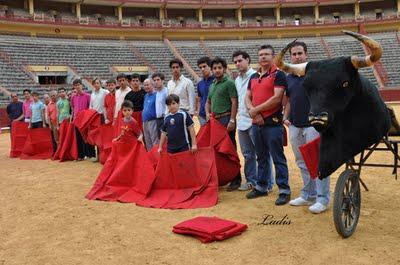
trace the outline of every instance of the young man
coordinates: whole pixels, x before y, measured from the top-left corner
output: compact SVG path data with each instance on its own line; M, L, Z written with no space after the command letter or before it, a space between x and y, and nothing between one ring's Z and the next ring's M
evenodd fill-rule
M30 106L31 114L31 116L28 128L34 129L39 128L44 128L46 127L45 120L45 105L39 99L39 95L37 92L33 92L32 94L33 100L33 102Z
M24 121L26 122L30 122L31 115L31 110L30 106L33 102L33 100L31 96L31 90L27 89L26 89L24 90L23 91L24 98L25 100L23 102L23 107Z
M195 115L195 99L196 97L193 82L181 74L181 70L183 66L182 61L178 59L174 59L170 61L169 66L172 71L172 78L167 84L168 94L176 94L180 99L180 106L181 110L187 111L190 115Z
M23 112L23 104L22 102L18 100L18 98L17 94L13 93L12 92L10 96L11 98L11 102L7 105L7 109L6 109L9 120L9 124L10 128L13 121L22 121L24 117Z
M58 91L59 95L59 100L58 100L56 105L58 118L57 117L58 123L58 128L59 130L59 126L65 119L69 119L70 117L70 103L66 96L66 92L64 88L60 88Z
M104 102L106 96L109 92L101 87L101 83L100 79L96 78L94 78L92 82L92 84L94 88L90 96L90 104L89 108L92 109L96 110L101 116L101 120L105 122L106 116Z
M56 105L57 97L57 93L56 91L52 91L51 90L50 95L45 94L44 97L47 96L45 99L45 116L47 126L51 129L52 137L53 149L54 153L56 152L58 143L58 135L57 124L58 126L57 117L57 112Z
M244 171L246 179L246 183L243 183L239 189L243 191L251 190L256 184L257 170L256 154L255 150L253 133L251 129L252 125L252 120L249 115L245 102L245 98L250 78L256 71L250 67L250 56L246 51L238 50L233 53L232 58L239 72L239 74L235 80L235 84L238 95L238 102L239 106L237 126L238 130L239 143L241 148L241 151L245 161L244 167Z
M131 87L131 91L125 96L125 100L128 100L132 102L133 106L133 112L139 112L143 111L144 97L146 93L141 87L140 75L135 73L133 74L132 74L130 83Z
M157 125L157 129L159 139L161 136L161 126L163 125L164 121L164 115L166 111L166 99L168 95L168 91L167 89L164 85L164 81L165 77L162 73L156 73L152 75L152 78L154 82L156 91L156 107Z
M152 79L148 78L143 83L146 94L144 100L144 106L142 114L143 126L144 138L146 146L147 151L151 150L154 145L159 143L159 139L157 130L156 109L156 93L154 90L154 83Z
M115 96L115 101L116 101L115 105L114 122L115 122L117 118L123 102L125 100L125 96L131 91L131 89L128 85L128 80L124 73L122 73L117 76L117 81L119 85L119 89L116 91Z
M272 156L276 172L276 182L279 188L279 195L275 203L277 205L285 205L290 199L290 191L287 161L283 149L282 101L284 92L287 87L286 78L285 74L277 69L276 65L273 64L274 50L272 46L268 45L264 45L259 48L258 55L260 68L257 73L251 76L248 89L246 95L246 103L250 116L253 120L253 124L252 128L254 135L258 166L257 178L256 185L251 192L246 195L247 199L251 199L263 196L267 196L272 172L271 171L270 156Z
M88 109L90 104L90 95L83 91L83 85L81 79L77 79L73 81L73 87L76 91L76 94L71 97L71 106L73 115L72 118L75 119L77 115L80 111ZM76 127L75 133L76 131L76 135L78 150L78 157L77 161L82 161L85 157L90 158L95 158L95 150L93 146L86 143L84 141L81 134Z
M211 66L215 79L211 85L206 104L206 111L207 119L212 112L218 121L225 127L226 127L232 142L236 149L236 141L235 137L236 125L236 118L238 107L238 97L234 81L229 78L225 74L227 67L226 61L221 58L217 57L211 61ZM233 181L228 185L227 191L237 190L241 184L241 175L240 171Z
M310 174L306 166L298 147L311 141L320 135L310 124L308 120L308 114L310 111L310 103L307 97L303 83L304 77L300 77L290 74L287 77L288 86L286 94L288 100L286 105L283 119L285 125L289 126L289 138L296 161L297 166L300 170L304 185L298 198L290 201L289 204L293 206L310 206L309 210L313 213L317 214L325 211L329 203L329 189L330 181L329 177L322 180L318 178L315 180L311 179ZM290 49L290 58L292 64L298 64L307 62L307 45L303 42L294 42Z
M205 125L206 121L206 117L205 104L206 104L209 90L210 87L215 78L212 74L211 72L211 68L210 67L211 61L209 57L203 57L199 59L198 58L197 65L202 73L202 79L197 83L197 87L196 108L196 115L198 115L199 122L201 126Z
M109 93L105 96L104 100L105 116L105 124L107 124L112 123L114 115L115 107L115 97L116 85L116 81L113 79L109 79L111 80L107 80L106 84Z

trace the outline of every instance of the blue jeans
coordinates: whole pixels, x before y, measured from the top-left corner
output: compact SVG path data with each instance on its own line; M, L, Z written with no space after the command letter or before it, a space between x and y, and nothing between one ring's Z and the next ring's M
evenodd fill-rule
M279 188L279 194L291 194L288 178L288 172L287 161L283 149L283 125L265 125L263 126L253 125L252 128L254 135L258 166L258 171L255 189L262 192L266 192L272 186L271 179L272 174L271 165L271 156L273 161L276 173L275 175L276 183Z
M301 128L291 125L289 128L289 137L292 148L296 161L297 166L300 170L303 181L304 186L301 190L301 194L300 196L304 199L309 201L314 200L322 204L327 205L330 199L330 194L329 190L330 186L330 176L322 180L318 178L315 180L311 179L310 174L306 166L302 156L299 150L299 146L309 142L319 136L319 134L313 127L309 127Z
M251 140L255 138L253 136L253 132L250 127L249 129L245 130L238 130L239 143L241 148L241 151L245 161L244 166L244 171L247 183L251 183L254 187L256 185L257 171L257 166L255 146L253 140Z

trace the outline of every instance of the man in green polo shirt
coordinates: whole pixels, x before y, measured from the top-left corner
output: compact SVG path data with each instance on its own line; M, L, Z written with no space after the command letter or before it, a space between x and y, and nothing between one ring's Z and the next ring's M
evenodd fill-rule
M236 149L236 141L235 137L236 131L236 116L238 108L238 96L234 81L225 74L227 67L226 61L221 58L217 57L211 62L211 66L215 79L210 88L206 105L206 110L207 120L212 112L214 114L216 119L225 127L226 127L232 142ZM241 184L241 178L240 171L233 181L228 185L227 191L232 191L238 189Z

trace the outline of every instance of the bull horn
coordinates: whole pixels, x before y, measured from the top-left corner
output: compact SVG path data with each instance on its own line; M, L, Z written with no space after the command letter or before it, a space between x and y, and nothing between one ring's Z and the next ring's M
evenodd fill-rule
M382 48L380 44L376 41L364 35L357 33L345 30L342 30L343 33L353 37L361 42L367 47L371 50L371 54L364 57L360 57L356 56L355 55L351 56L351 60L354 67L357 69L371 66L381 58L382 54Z
M305 75L307 62L306 63L296 64L291 64L284 62L284 56L287 51L293 44L293 43L297 41L297 39L287 45L284 49L282 49L280 53L275 56L274 61L274 62L280 70L284 71L284 72L293 74L299 76L303 76Z

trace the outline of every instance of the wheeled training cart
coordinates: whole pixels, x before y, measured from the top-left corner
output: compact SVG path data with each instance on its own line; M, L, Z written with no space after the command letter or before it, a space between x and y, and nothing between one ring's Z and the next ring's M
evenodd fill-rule
M397 170L399 167L400 157L398 153L398 145L400 142L400 127L395 117L393 109L389 108L391 114L392 126L387 136L383 137L381 141L362 151L359 155L358 159L354 158L346 164L346 169L340 175L335 186L333 206L333 217L336 230L344 238L350 237L356 229L360 214L361 202L361 195L360 182L366 191L369 191L366 185L362 180L360 176L362 168L366 166L371 167L388 167L393 168L393 172L397 181ZM390 164L367 163L368 159L374 151L390 151L393 155L393 159Z

